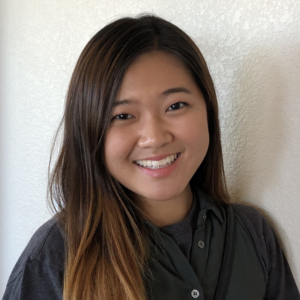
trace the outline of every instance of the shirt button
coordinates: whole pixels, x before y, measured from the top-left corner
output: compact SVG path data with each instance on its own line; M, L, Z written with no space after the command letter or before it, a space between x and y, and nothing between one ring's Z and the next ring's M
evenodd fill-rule
M194 299L195 297L195 299L199 297L199 291L195 289L193 290L192 290L191 294Z
M204 248L205 244L201 239L198 243L198 247L200 248Z
M206 214L203 215L203 219L205 222L206 218Z

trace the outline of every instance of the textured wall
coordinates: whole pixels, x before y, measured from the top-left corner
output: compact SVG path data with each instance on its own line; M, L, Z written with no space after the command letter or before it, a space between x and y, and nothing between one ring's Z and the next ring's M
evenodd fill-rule
M249 202L263 210L280 236L287 256L299 286L300 281L300 241L300 202L300 157L299 122L300 106L300 2L296 0L208 0L204 1L194 0L186 1L182 0L112 1L56 0L50 1L28 0L3 0L1 6L1 20L4 33L1 44L1 66L2 72L0 114L1 123L0 168L0 295L15 262L34 231L50 216L45 205L48 160L52 138L62 113L63 104L69 79L76 60L83 47L96 31L108 22L120 16L137 14L143 12L153 12L173 22L190 34L202 50L214 78L219 98L226 171L231 194L235 200Z

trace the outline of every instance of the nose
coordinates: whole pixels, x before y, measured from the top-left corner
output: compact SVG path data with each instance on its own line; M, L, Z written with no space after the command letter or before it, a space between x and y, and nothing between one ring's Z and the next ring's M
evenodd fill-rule
M148 117L141 125L140 129L140 133L138 142L138 146L142 148L159 148L172 141L173 140L173 136L171 130L166 122L157 117Z

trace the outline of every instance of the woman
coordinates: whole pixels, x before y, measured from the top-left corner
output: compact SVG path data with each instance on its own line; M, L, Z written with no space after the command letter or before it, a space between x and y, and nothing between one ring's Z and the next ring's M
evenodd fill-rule
M17 263L9 279L4 299L86 299L128 299L132 300L151 299L252 299L300 299L293 277L272 229L254 209L240 205L230 205L224 174L216 94L213 83L204 59L194 42L183 32L171 23L154 16L144 16L137 18L124 18L107 25L94 36L82 52L71 78L63 121L64 135L61 151L49 183L50 199L57 214L37 231Z

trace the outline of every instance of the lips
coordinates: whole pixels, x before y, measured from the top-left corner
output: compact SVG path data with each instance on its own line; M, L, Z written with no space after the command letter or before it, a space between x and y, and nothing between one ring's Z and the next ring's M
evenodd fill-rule
M141 161L146 160L144 161L148 160L153 161L158 161L163 159L169 156L177 154L177 158L180 154L180 152L176 153L172 153L160 155L150 157L146 158L138 159L134 161L136 164L136 161Z
M172 161L174 162L166 165L167 166L156 168L144 167L137 164L138 163L135 164L137 168L145 174L153 178L164 178L170 176L176 170L180 160L181 155L180 154L182 153L179 153L176 160Z
M163 168L169 165L174 163L179 155L175 154L176 155L167 156L167 157L163 159L158 161L144 160L136 161L135 163L140 166L152 169Z

